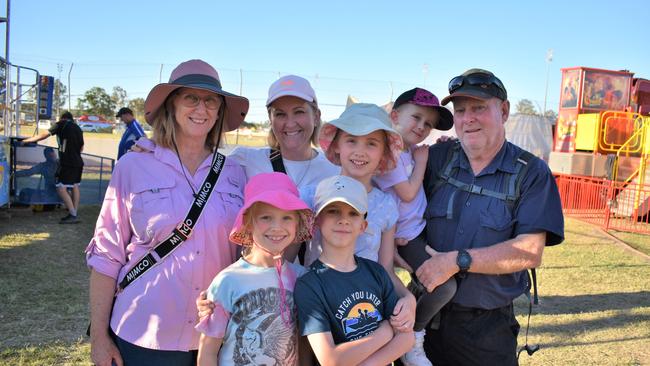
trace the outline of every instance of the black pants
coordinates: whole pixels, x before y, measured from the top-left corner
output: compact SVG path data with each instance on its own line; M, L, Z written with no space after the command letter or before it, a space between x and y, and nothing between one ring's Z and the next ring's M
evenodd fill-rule
M111 334L123 360L125 366L145 366L149 365L156 366L193 366L197 364L197 359L198 351L194 350L190 351L171 351L157 350L145 348L135 345L124 340L115 335L111 329Z
M452 365L497 365L501 366L518 365L516 357L517 337L520 327L515 317L512 304L501 308L490 310L485 310L461 307L455 304L450 304L441 310L441 323L438 330L427 330L424 346L428 358L437 366Z
M427 292L413 272L411 275L412 282L409 288L417 298L416 317L414 327L414 331L422 331L426 326L441 309L446 304L452 299L456 292L457 286L454 276L444 283L435 288L431 293ZM431 257L425 250L426 243L426 231L424 230L419 236L413 239L405 246L398 246L398 253L411 267L415 271L427 260Z

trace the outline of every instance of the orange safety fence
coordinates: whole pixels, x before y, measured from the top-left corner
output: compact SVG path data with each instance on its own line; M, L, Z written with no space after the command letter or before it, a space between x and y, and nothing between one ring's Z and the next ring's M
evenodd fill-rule
M563 211L566 216L574 217L600 226L605 230L614 230L650 234L650 185L639 185L635 182L628 183L608 180L608 179L559 174L555 174L562 203Z

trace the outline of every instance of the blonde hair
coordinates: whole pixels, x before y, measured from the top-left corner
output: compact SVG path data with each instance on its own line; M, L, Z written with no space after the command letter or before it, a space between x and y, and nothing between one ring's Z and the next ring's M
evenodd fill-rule
M320 115L320 110L316 102L311 102L305 101L312 109L315 118L314 123L314 129L312 134L310 138L311 143L314 147L318 146L318 138L319 132L322 122ZM278 140L273 131L272 124L268 134L267 139L268 146L272 149L280 150L280 146ZM269 117L269 121L271 122L271 114L272 102L267 108L267 112Z
M175 110L174 101L181 88L177 88L166 99L162 106L157 109L154 113L151 122L153 133L152 140L158 145L169 149L173 149L175 138L175 133L177 122L175 116ZM206 148L211 151L219 147L221 140L221 136L223 133L223 125L227 118L226 105L225 98L217 94L221 99L222 103L218 113L216 122L212 129L207 133L205 144Z
M291 244L299 243L311 239L311 234L313 222L313 216L311 210L291 210L290 212L295 212L298 217L298 221L296 229L296 235ZM255 212L259 209L260 205L259 204L264 202L259 201L254 203L244 212L243 217L242 230L237 234L240 236L243 248L248 248L253 245L253 238L252 234L253 230ZM246 250L243 251L247 253Z

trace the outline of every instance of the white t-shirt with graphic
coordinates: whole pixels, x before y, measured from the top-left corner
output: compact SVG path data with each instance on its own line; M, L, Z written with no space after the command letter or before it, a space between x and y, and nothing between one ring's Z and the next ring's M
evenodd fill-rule
M212 315L203 319L196 327L198 331L215 338L224 338L218 359L219 365L296 365L298 344L296 320L296 310L293 297L293 291L297 278L305 272L304 268L295 264L285 262L282 267L282 278L286 294L286 305L290 316L288 325L281 315L281 292L276 268L258 267L241 258L216 276L207 291L207 298L215 303L215 309Z

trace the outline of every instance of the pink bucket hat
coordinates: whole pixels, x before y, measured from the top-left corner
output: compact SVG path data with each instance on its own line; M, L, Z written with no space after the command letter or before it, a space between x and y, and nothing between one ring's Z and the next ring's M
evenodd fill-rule
M179 64L172 72L168 83L162 83L155 86L149 93L146 99L144 108L146 121L151 125L154 117L159 108L163 106L166 99L175 90L183 87L204 90L218 94L224 97L226 111L224 125L225 131L231 131L237 129L244 120L249 108L249 102L246 98L224 91L222 88L219 76L216 70L210 65L202 60L194 59Z
M241 245L248 246L253 245L252 234L249 230L246 230L244 223L244 216L248 209L255 203L260 202L265 203L286 211L298 211L303 226L298 228L294 243L299 243L310 239L313 217L312 212L308 205L300 199L298 190L293 182L285 173L273 173L261 173L252 177L247 184L244 191L244 204L237 216L233 227L229 236L230 241Z
M388 147L390 150L389 159L383 158L378 167L379 173L387 172L395 168L403 147L403 141L400 134L392 128L390 118L387 112L376 104L356 103L347 108L338 119L333 120L323 126L319 135L319 143L329 161L337 165L341 166L340 157L335 152L332 147L332 143L339 129L353 136L361 136L366 135L378 130L384 130L388 139Z
M309 102L313 102L317 103L315 92L308 81L301 77L294 75L286 75L277 80L269 86L268 97L266 103L267 107L277 99L284 96L294 96Z

